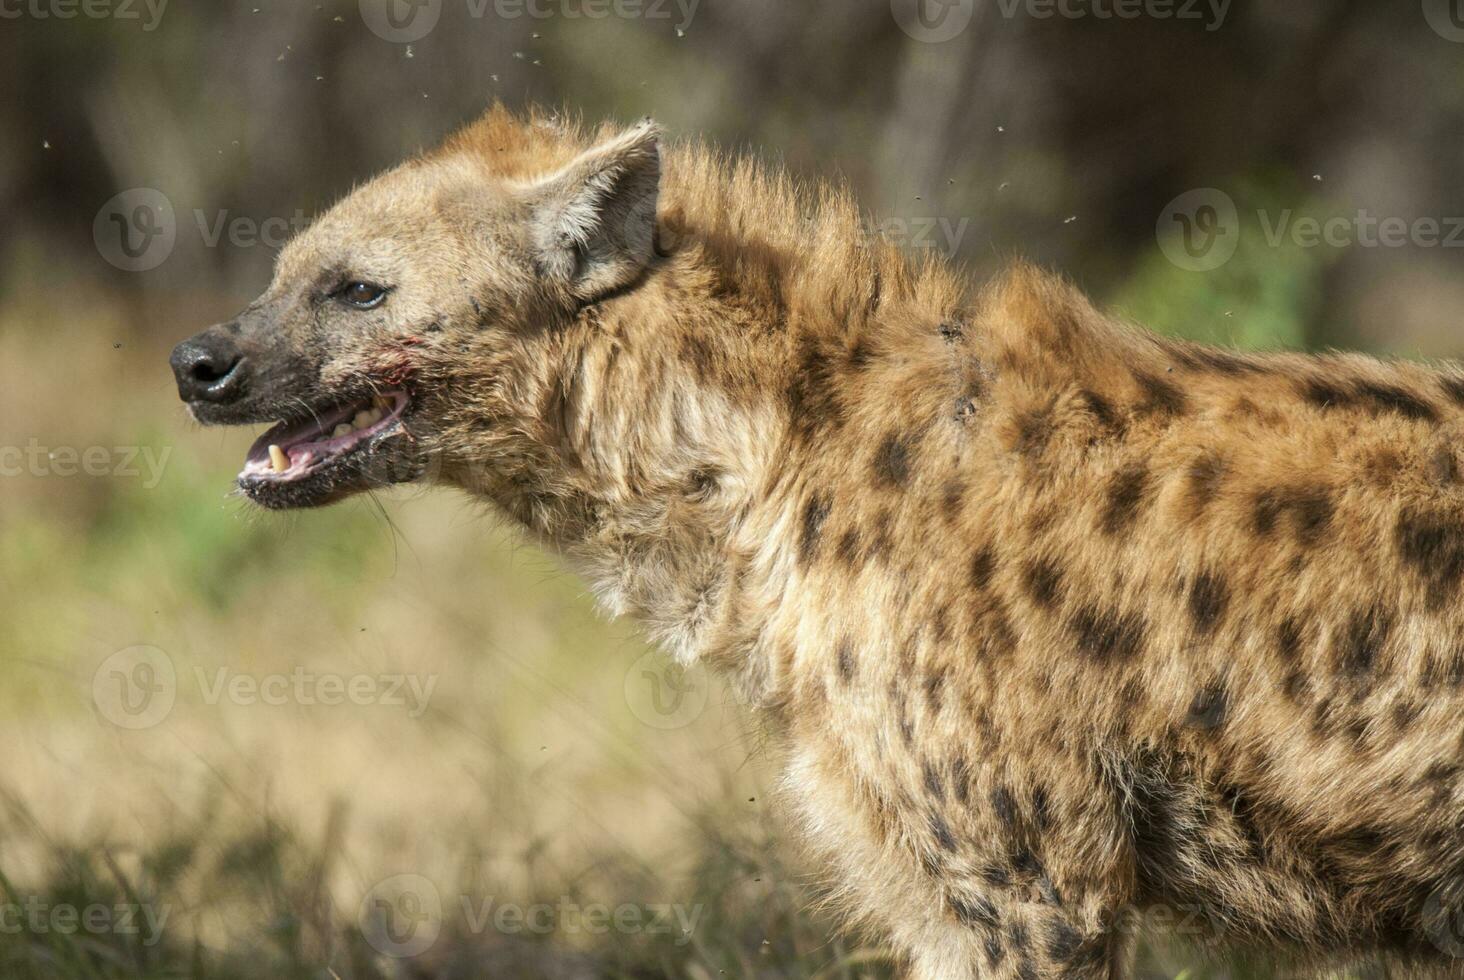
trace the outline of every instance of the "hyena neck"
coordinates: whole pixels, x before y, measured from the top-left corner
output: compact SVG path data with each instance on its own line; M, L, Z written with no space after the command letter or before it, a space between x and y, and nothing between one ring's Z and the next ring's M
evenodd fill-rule
M579 343L565 362L563 412L557 424L563 442L563 459L585 496L593 501L594 519L557 544L611 614L634 616L653 639L679 661L742 669L760 627L747 603L752 564L742 541L764 498L771 463L783 445L782 421L758 386L715 376L714 363L730 360L736 331L757 327L728 309L726 297L714 298L683 264L672 261L658 268L638 289L585 310L575 325ZM740 352L767 377L776 369L769 351Z

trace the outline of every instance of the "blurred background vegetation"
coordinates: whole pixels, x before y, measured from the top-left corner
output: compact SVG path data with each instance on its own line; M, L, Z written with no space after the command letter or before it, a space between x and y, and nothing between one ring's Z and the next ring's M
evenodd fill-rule
M674 675L622 625L597 621L579 585L472 503L408 490L299 516L253 514L228 492L251 434L197 429L176 402L165 359L171 343L242 308L266 283L279 238L365 177L434 142L494 101L556 105L590 118L653 115L672 132L776 157L801 176L846 179L871 211L871 227L917 249L936 248L982 277L1017 255L1059 268L1112 308L1164 331L1253 347L1355 347L1415 357L1460 354L1461 135L1464 131L1464 14L1455 3L1319 0L1154 6L1132 19L1097 16L1112 4L1070 4L1081 16L1042 16L1043 0L923 0L923 22L905 0L416 0L221 0L213 2L2 0L0 29L0 529L0 977L887 977L879 951L832 933L816 907L818 873L781 841L755 733L713 678ZM1198 272L1161 246L1175 199L1195 190L1235 205L1233 258ZM219 695L218 680L305 677L432 684L426 704ZM108 210L141 188L161 193L172 208L170 248L141 272L120 268ZM132 728L104 701L116 671L137 679L137 647L169 674L167 710ZM548 930L483 924L482 902L555 910ZM1149 975L1264 971L1193 963L1161 942L1144 954ZM571 924L564 906L640 909L642 921L601 931ZM416 917L425 948L404 950L374 915L377 908ZM694 928L651 929L652 907L698 911ZM1406 223L1404 239L1377 243L1368 217ZM1309 243L1298 220L1336 221L1332 242ZM78 927L56 911L97 907L96 928ZM419 37L408 14L436 18Z

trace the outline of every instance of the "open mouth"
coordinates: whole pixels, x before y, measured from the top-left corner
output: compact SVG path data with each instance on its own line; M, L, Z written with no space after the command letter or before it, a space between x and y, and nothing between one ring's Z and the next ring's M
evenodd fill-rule
M410 401L404 391L394 390L314 411L307 419L278 423L262 435L250 449L238 478L241 488L256 498L277 489L314 482L316 478L337 478L346 471L365 471L364 463L373 449L402 428L402 419Z

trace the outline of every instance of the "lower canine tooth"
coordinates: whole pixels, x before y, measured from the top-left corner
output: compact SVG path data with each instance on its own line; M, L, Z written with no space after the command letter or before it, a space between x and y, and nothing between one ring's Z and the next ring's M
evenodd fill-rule
M270 461L274 472L283 472L289 469L290 463L289 458L278 445L271 444L268 449Z

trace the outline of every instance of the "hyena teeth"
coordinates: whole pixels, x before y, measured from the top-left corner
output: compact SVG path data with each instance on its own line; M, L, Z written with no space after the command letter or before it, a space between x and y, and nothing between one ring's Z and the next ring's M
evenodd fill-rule
M271 444L268 449L270 461L274 472L283 472L289 469L290 463L289 458L279 446L275 444Z
M332 431L332 437L338 438L348 434L354 431L352 424L343 422L336 425Z
M351 424L357 429L362 429L367 428L377 423L383 416L382 410L378 408L372 408L372 409L360 411L354 417Z

